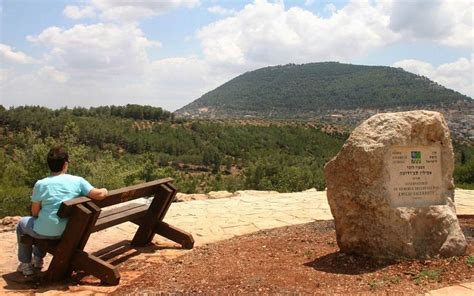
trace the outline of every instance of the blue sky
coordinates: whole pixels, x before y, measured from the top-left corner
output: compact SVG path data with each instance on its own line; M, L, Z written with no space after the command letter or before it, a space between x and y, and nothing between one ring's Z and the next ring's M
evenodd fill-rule
M183 106L230 79L247 71L270 65L331 61L359 64L395 66L430 78L452 89L473 97L473 53L474 33L472 21L473 5L471 0L356 0L346 1L312 0L276 1L264 0L247 1L187 0L89 0L71 1L49 0L0 0L0 104L5 106L40 105L55 108L66 106L91 106L134 103L160 106L171 111Z

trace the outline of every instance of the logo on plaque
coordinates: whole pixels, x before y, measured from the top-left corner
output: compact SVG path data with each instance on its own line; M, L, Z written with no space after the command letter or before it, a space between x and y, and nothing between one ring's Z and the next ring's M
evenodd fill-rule
M411 163L421 163L421 151L411 151Z

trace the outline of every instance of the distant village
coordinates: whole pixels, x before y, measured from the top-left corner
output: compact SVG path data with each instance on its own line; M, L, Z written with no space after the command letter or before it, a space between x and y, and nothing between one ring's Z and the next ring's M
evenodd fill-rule
M217 119L232 118L241 118L250 120L259 118L263 120L273 118L300 119L304 119L321 123L324 130L331 133L334 132L349 131L370 117L378 113L391 112L399 112L419 109L426 110L437 111L442 113L447 121L453 139L459 142L474 145L474 100L466 100L443 106L435 105L431 106L427 105L418 108L413 106L403 107L372 109L365 108L349 109L334 109L327 111L317 112L311 111L306 113L290 114L286 113L281 116L278 112L270 111L266 114L258 114L258 112L237 113L230 115L225 111L219 111L210 107L205 107L190 111L182 112L181 116L192 119L203 118Z
M460 101L454 104L447 106L424 106L419 109L436 111L441 112L445 117L448 123L452 138L460 142L474 144L474 101ZM338 125L355 126L359 124L364 120L380 112L398 112L411 110L415 109L412 107L408 108L400 107L389 109L366 109L344 110L333 110L325 115L317 116L320 121Z

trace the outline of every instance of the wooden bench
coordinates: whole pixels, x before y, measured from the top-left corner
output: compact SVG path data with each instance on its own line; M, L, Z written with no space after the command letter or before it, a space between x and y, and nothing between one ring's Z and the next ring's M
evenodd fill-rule
M163 222L165 216L176 195L177 190L172 184L173 179L167 178L111 191L105 199L100 201L92 200L86 197L80 197L63 202L58 212L58 217L69 219L65 230L60 240L35 239L25 234L21 239L22 243L34 244L47 252L53 254L53 258L44 278L47 281L58 281L70 276L73 271L83 271L100 279L103 284L115 285L119 283L120 275L116 267L94 255L85 252L84 248L91 234L118 224L130 221L139 226L132 240L131 244L138 247L145 246L151 242L154 235L158 234L180 244L185 248L189 249L193 248L194 240L191 234ZM140 198L153 196L151 202L128 202ZM115 206L108 209L101 210L110 206Z

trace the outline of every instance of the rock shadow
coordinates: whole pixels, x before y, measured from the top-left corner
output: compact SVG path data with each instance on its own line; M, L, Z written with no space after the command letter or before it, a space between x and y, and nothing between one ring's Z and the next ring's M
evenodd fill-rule
M386 267L398 263L394 260L382 259L377 259L361 256L353 255L349 255L339 251L317 258L313 261L304 264L304 265L315 269L319 271L330 273L341 274L355 275L369 273L377 271Z

